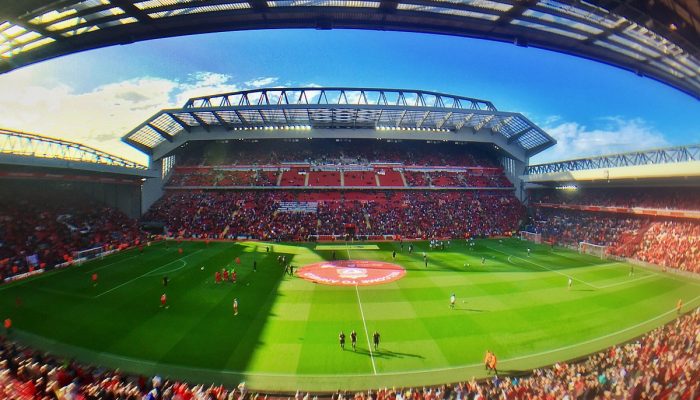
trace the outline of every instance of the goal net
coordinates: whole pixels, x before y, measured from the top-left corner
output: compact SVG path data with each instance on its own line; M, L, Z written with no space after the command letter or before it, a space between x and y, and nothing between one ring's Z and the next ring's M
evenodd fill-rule
M587 254L595 256L603 259L607 258L608 252L608 246L594 244L586 242L579 242L579 254Z
M542 235L539 233L530 232L526 231L520 231L520 236L522 240L527 240L536 243L541 244L542 242Z
M85 261L98 257L102 255L104 251L102 247L96 247L94 248L88 249L74 252L73 254L75 262L79 264Z

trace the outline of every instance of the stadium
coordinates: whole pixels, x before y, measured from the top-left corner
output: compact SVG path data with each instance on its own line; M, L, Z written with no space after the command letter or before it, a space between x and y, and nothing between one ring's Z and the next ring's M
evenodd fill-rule
M557 147L557 140L524 112L505 110L490 100L415 88L308 86L254 88L192 96L178 107L164 107L121 134L121 141L145 156L147 166L80 143L12 129L0 129L0 318L5 322L0 341L0 399L265 399L269 398L396 399L698 399L700 390L700 144L647 149L537 164L530 160ZM649 77L697 99L700 89L698 9L692 2L560 2L556 1L394 2L332 2L126 1L52 2L39 0L2 5L5 20L0 18L0 69L8 74L27 65L86 50L165 37L211 32L287 28L394 30L481 38L547 49L591 59Z

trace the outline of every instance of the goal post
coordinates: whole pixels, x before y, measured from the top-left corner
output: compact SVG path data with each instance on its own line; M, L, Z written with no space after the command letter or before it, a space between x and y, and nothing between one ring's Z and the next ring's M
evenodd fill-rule
M82 264L82 262L95 258L102 256L104 251L102 247L96 247L88 249L74 252L73 257L77 264Z
M520 231L520 236L522 240L525 240L540 244L542 243L542 235L541 233L537 233L525 231Z
M601 259L606 259L608 255L609 246L597 245L592 243L584 242L579 242L578 250L580 254L587 254L595 256Z

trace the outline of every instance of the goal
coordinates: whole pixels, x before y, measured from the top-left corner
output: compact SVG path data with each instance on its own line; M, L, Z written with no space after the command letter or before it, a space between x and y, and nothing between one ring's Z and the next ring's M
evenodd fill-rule
M73 252L74 259L76 263L80 264L85 261L98 257L102 256L104 251L102 247L94 247L94 248Z
M586 242L580 242L578 248L580 254L587 254L592 255L598 257L602 259L606 259L608 255L608 246L594 244Z
M520 236L522 240L526 240L539 244L543 243L542 242L542 234L538 233L531 232L525 231L520 231Z

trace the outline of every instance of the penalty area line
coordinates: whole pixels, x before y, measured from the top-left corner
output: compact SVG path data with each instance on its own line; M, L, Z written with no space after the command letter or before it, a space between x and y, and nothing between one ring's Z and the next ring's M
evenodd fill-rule
M163 275L175 272L184 268L188 265L186 261L182 259L178 259L180 260L175 260L182 263L182 266L179 267L172 270L171 270L160 272L154 275L162 275ZM153 275L149 275L156 271L154 270L155 271L151 271L148 276L153 276Z
M145 273L139 276L110 289L95 296L92 298L98 298L115 290L139 279L147 276L169 265L179 261L183 261L184 258L188 257L203 251L203 249L200 249L183 257L173 261L167 263L159 267Z
M85 271L84 274L90 274L103 269L123 262L129 260L138 256L139 255L133 255L114 262L112 262L92 270Z
M553 272L584 284L591 287L595 289L602 289L597 286L572 276L550 268L518 256L491 247L485 246L487 248L501 253L521 260L549 271Z
M633 279L605 285L598 287L600 289L604 289L617 286L623 285L642 280L654 277L659 275L657 273L649 272L649 274Z
M592 284L583 280L547 267L542 265L518 256L493 248L487 246L487 248L508 255L508 261L512 263L511 258L512 257L519 259L539 267L572 279L572 280L580 282L595 289L600 290L618 286L624 285L638 281L654 277L660 275L654 272L648 271L648 275L646 275L633 279L600 286ZM613 263L608 263L604 265L612 264ZM601 265L593 266L594 268Z

